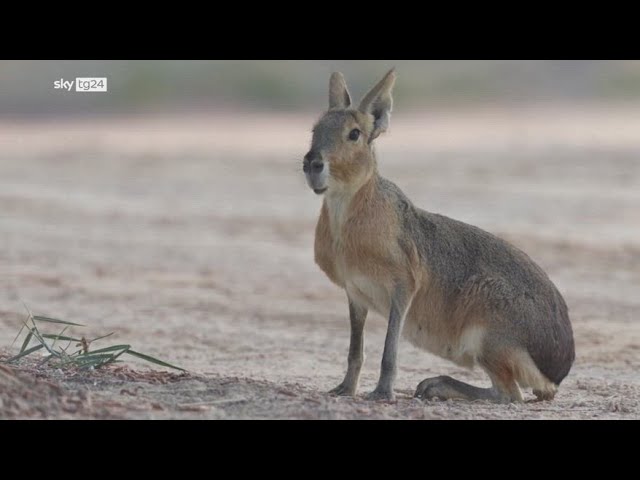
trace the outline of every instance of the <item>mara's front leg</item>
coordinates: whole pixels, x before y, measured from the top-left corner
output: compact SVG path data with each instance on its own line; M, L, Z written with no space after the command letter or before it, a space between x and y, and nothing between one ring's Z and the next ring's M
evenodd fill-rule
M393 386L397 372L397 361L399 341L406 314L409 308L412 297L406 288L401 287L397 287L392 295L388 327L381 365L381 371L378 383L374 391L367 395L367 400L394 400Z
M358 305L349 297L349 305L350 327L351 330L347 372L343 381L336 388L332 389L329 393L337 395L354 396L357 391L360 373L364 358L364 346L363 331L368 310Z

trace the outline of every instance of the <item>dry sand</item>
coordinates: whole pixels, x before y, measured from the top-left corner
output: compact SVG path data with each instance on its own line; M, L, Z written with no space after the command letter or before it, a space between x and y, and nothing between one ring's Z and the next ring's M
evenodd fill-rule
M189 375L151 371L144 363L80 374L42 368L30 360L10 369L0 366L0 418L614 418L640 418L640 106L538 107L427 114L395 114L391 132L377 142L381 173L396 182L419 206L477 225L500 235L522 248L547 271L567 299L575 332L577 359L554 401L514 405L456 402L423 402L410 398L415 387L425 377L446 374L484 387L489 382L481 370L467 371L402 342L395 403L372 403L359 398L333 398L323 393L339 383L344 373L348 340L347 308L344 293L330 283L313 263L313 231L321 201L305 185L300 165L316 115L225 115L0 123L0 344L6 356L23 315L22 300L35 312L88 324L88 334L115 331L114 338L189 369ZM371 313L366 328L367 357L360 390L363 394L375 387L385 332L385 320Z

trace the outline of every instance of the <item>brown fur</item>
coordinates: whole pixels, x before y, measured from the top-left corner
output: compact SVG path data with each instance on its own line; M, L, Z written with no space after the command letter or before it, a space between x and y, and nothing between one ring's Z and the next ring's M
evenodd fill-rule
M466 367L480 364L492 379L495 388L489 393L449 378L441 377L422 382L423 389L458 398L522 401L520 387L531 387L539 398L552 399L559 382L566 374L573 360L573 337L562 297L541 269L516 248L480 229L417 209L395 185L379 176L371 141L388 127L392 102L390 93L396 75L391 71L366 95L358 110L349 109L350 99L342 74L332 76L330 84L330 110L315 127L312 148L305 158L305 173L314 190L326 193L316 229L315 260L331 281L347 291L350 301L365 311L370 308L391 319L380 381L373 398L392 398L391 386L395 377L396 336L391 329L403 327L404 336L417 346ZM338 391L354 392L360 364L356 367L350 365L349 386ZM321 173L309 173L312 163L322 163ZM362 133L354 140L350 135L355 129Z

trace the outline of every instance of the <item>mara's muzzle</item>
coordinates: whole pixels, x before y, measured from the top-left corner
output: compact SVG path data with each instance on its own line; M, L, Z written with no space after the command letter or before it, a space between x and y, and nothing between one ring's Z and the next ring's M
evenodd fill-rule
M305 174L307 182L311 189L317 194L322 194L327 190L328 170L328 165L323 161L322 157L318 152L311 150L305 155L303 163L303 170Z

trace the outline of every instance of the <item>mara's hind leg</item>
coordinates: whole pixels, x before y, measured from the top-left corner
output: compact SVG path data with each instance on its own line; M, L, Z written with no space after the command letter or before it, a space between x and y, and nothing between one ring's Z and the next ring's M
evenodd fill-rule
M485 349L483 353L483 358L479 359L480 363L491 378L495 386L509 393L519 401L523 401L519 386L523 388L531 388L538 401L552 400L557 390L557 385L550 381L542 374L529 354L524 348L516 348Z
M460 381L448 376L440 376L423 380L417 387L416 391L414 396L426 400L437 398L442 400L457 399L470 401L481 400L491 401L497 403L507 403L510 399L494 386L490 388L484 388L476 387Z
M451 399L460 399L469 401L480 400L486 400L497 403L522 402L523 398L516 379L517 378L512 357L508 351L499 352L483 352L483 358L477 359L492 380L492 388L479 388L454 379L448 376L443 376L426 379L419 384L416 390L415 396L424 399L440 398L444 400Z

